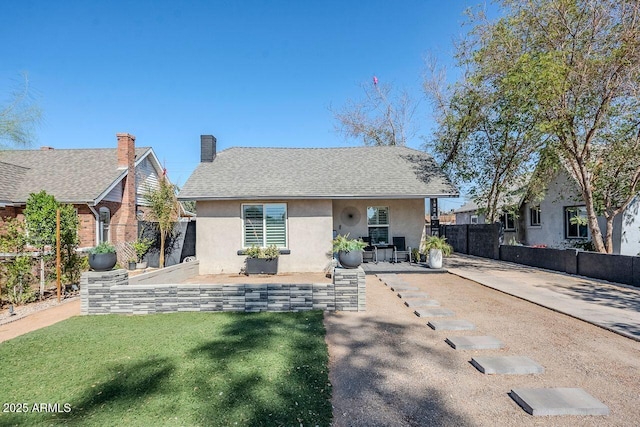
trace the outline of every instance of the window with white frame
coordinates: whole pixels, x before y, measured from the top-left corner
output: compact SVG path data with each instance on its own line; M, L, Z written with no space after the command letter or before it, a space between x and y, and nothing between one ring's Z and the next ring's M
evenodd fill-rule
M513 213L507 212L503 212L500 217L500 221L503 226L504 231L513 231L516 229L515 222L515 216Z
M99 212L99 243L110 242L110 226L111 216L109 208L105 207L100 207Z
M470 216L470 223L473 224L478 224L479 222L479 216L474 214Z
M540 207L538 206L533 206L529 208L530 218L530 226L540 226L541 224L541 214Z
M565 236L567 239L578 238L588 238L588 228L586 222L587 215L586 214L586 206L573 206L564 208L565 218Z
M271 204L242 204L243 226L243 247L247 248L255 245L261 247L266 247L272 245L282 248L287 247L287 205L283 203L275 203Z
M367 215L368 233L372 244L385 243L389 243L389 208L385 206L367 207Z

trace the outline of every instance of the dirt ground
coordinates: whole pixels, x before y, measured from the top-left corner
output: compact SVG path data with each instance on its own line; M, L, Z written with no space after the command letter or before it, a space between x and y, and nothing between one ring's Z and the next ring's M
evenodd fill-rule
M334 426L575 426L636 426L640 417L640 343L578 320L502 293L450 274L434 275L407 274L399 277L428 293L444 307L455 311L457 319L466 319L476 325L476 331L436 332L426 325L429 319L419 318L387 287L374 276L367 276L367 311L360 313L339 312L326 314L325 319L330 356L330 377L333 387ZM609 407L610 416L575 416L533 417L522 410L508 395L512 388L580 387ZM528 356L546 368L540 375L484 375L470 364L472 356L513 355ZM463 351L453 349L443 341L453 335L491 335L505 342L505 348L498 350Z

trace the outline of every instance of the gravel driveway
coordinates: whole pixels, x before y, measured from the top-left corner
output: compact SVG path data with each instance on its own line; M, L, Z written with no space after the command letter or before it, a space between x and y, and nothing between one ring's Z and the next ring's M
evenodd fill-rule
M330 378L333 385L334 426L574 426L635 426L640 418L640 343L572 318L490 289L453 275L408 274L399 277L427 292L443 306L456 312L456 318L469 320L476 325L476 331L438 332L426 326L428 319L416 317L395 294L374 276L367 276L367 311L361 313L339 312L325 314L325 321L330 357ZM510 389L520 387L580 387L609 407L610 416L575 416L533 417L524 412L508 395ZM527 355L545 367L545 373L538 375L483 375L470 364L471 357L481 355ZM491 335L505 342L505 348L498 350L464 351L454 350L443 341L452 335Z

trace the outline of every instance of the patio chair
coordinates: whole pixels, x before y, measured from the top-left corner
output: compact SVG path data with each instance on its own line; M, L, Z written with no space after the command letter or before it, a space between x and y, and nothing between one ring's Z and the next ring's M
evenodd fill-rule
M375 247L371 245L371 237L367 236L368 237L359 237L368 245L364 248L363 257L363 262L369 262L370 259L373 263L377 263L377 251Z
M411 261L411 248L406 248L406 242L405 237L393 237L393 245L395 246L394 255L394 262L400 262L408 260Z

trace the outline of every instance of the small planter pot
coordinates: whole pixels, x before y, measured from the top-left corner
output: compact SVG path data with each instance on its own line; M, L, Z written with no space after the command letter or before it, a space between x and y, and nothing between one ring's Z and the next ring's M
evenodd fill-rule
M115 265L117 261L117 257L115 253L102 253L100 254L89 254L88 261L90 266L92 270L101 272L102 271L108 271L112 270Z
M148 264L147 261L142 261L144 262L140 262L136 263L136 269L146 269Z
M442 250L438 249L430 249L429 252L429 267L435 269L441 269L443 264L443 257Z
M363 251L351 251L347 252L343 251L338 251L338 259L342 267L348 269L354 269L358 267L362 264L363 260Z
M271 259L261 258L246 258L246 268L245 272L247 275L254 274L277 274L278 258Z
M136 262L134 261L129 261L128 264L128 270L135 270L136 268Z

